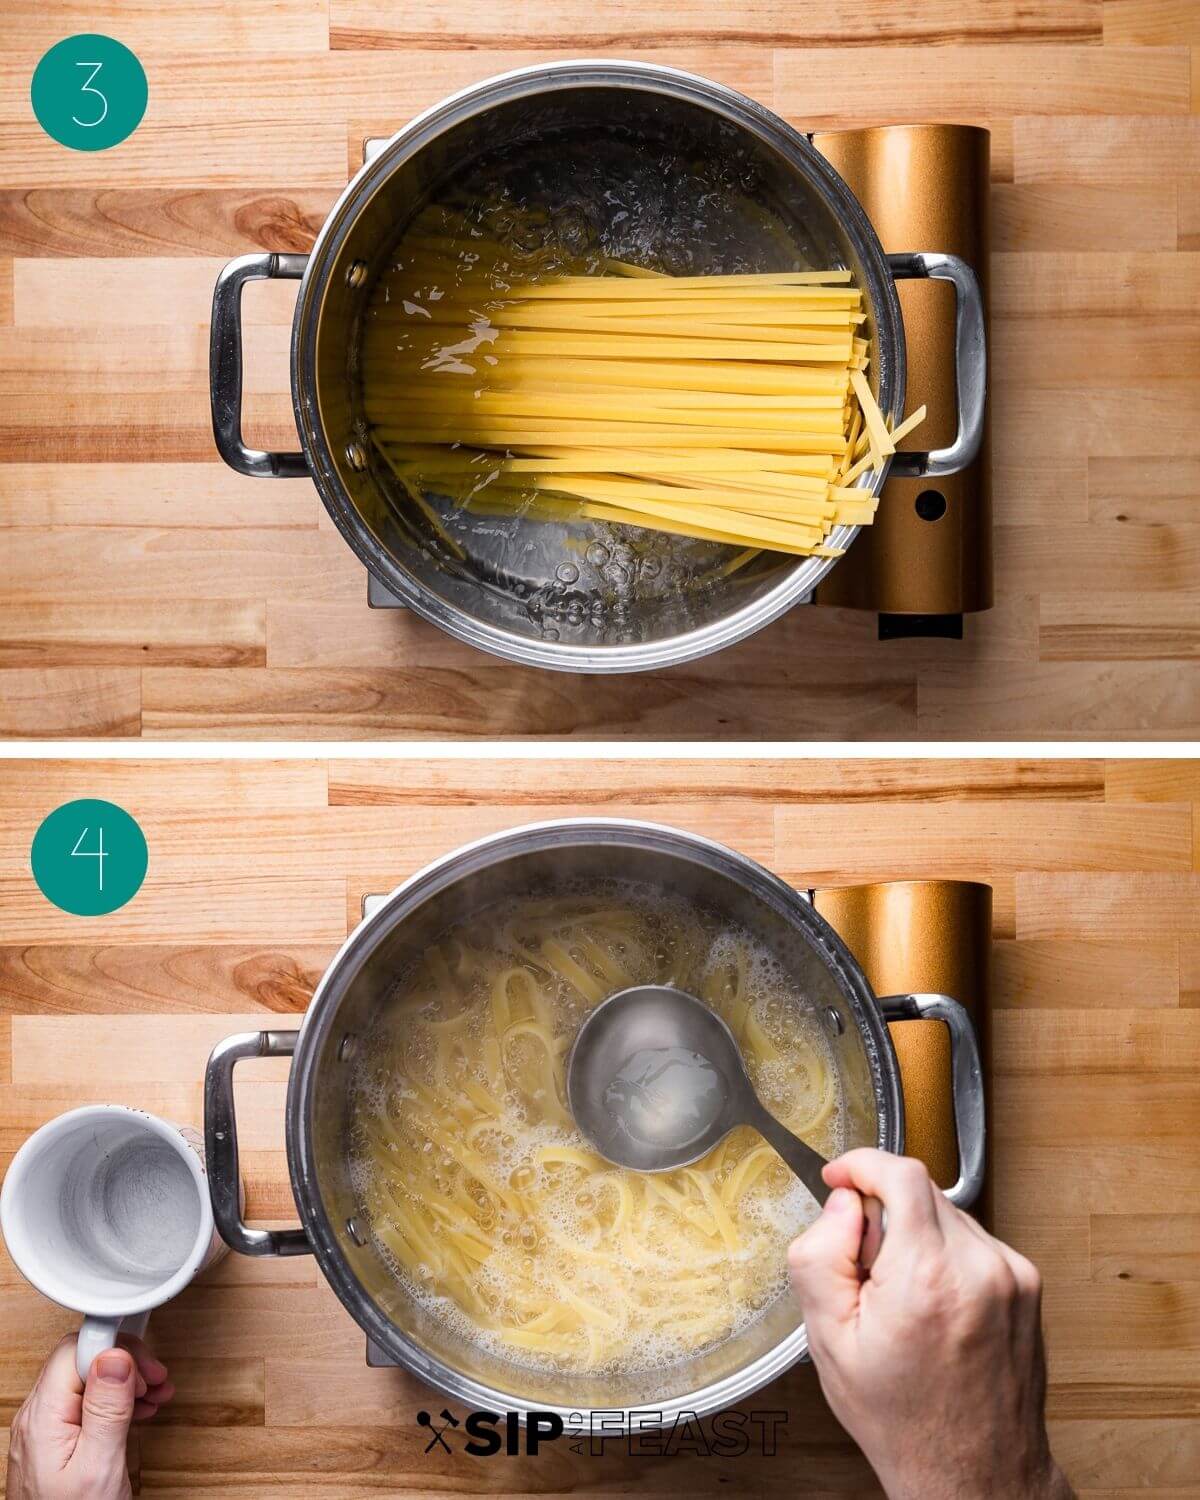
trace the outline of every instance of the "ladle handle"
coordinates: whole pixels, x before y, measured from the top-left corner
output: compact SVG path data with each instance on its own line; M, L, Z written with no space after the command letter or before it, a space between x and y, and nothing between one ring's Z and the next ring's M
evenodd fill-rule
M821 1175L827 1159L792 1132L759 1104L757 1110L745 1121L761 1134L808 1189L820 1205L824 1205L831 1191ZM869 1272L880 1250L886 1225L886 1214L879 1198L868 1196L863 1198L864 1226L859 1255L859 1266L864 1273Z
M756 1100L755 1107L744 1120L767 1141L808 1189L818 1203L823 1206L831 1190L823 1180L822 1171L827 1162L824 1157L786 1127Z

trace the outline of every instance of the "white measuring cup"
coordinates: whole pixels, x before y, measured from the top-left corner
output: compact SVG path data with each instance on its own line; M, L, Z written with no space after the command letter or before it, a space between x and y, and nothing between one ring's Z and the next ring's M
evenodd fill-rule
M12 1161L0 1193L0 1227L13 1262L32 1285L55 1302L84 1315L76 1350L77 1371L84 1381L95 1356L116 1344L119 1333L143 1334L150 1311L173 1298L227 1249L215 1231L200 1135L140 1110L118 1105L100 1105L72 1110L41 1127L24 1143Z

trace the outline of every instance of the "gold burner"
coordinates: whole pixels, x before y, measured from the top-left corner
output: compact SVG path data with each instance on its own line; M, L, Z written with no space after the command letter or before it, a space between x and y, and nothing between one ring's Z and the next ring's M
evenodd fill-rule
M883 615L949 617L989 609L993 602L991 518L990 435L987 429L977 460L962 472L945 478L888 480L875 522L861 533L846 556L818 588L813 602L876 611ZM990 134L973 126L916 124L814 134L813 142L856 194L887 252L933 251L958 255L977 273L988 306L989 196ZM898 283L908 354L907 412L926 402L930 416L901 448L930 449L952 443L956 428L954 291L947 282L907 280ZM924 490L943 496L947 507L939 520L923 520L915 503ZM899 621L880 634L942 633Z
M987 885L960 881L926 880L889 882L816 890L812 899L817 910L837 931L863 969L876 995L930 992L950 995L961 1003L975 1024L983 1066L987 1121L991 1119L989 986L992 922L992 889ZM941 1187L951 1187L958 1175L958 1149L951 1094L950 1049L948 1029L938 1020L905 1020L889 1026L901 1070L906 1116L906 1153L922 1159ZM981 1196L972 1211L986 1226L991 1220L990 1167Z

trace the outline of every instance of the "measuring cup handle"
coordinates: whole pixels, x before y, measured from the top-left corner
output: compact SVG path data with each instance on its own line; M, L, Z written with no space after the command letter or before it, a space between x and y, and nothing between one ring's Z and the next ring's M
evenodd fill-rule
M80 1379L85 1382L95 1357L116 1346L119 1334L123 1332L140 1338L144 1335L149 1319L149 1312L142 1312L118 1318L86 1316L79 1330L76 1348L76 1368Z

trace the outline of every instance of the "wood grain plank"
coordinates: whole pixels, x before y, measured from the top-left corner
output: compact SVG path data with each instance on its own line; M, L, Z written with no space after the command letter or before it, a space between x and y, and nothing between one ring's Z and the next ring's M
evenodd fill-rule
M1105 800L1115 802L1143 802L1200 803L1200 762L1188 759L1168 760L1119 760L1115 759L1104 762Z
M1157 459L1146 456L1131 458L1109 457L1086 460L1089 519L1097 523L1118 522L1139 525L1169 525L1191 513L1195 498L1200 492L1200 453L1186 456ZM1153 483L1147 483L1147 473L1153 473Z
M474 660L457 669L351 671L230 669L218 675L185 669L147 669L143 675L144 733L152 738L275 738L282 732L307 739L404 739L426 736L485 738L532 735L550 738L691 740L712 734L728 739L890 739L910 736L916 728L913 674L905 669L847 673L844 666L775 657L782 643L776 633L769 643L746 645L723 653L719 662L695 676L687 667L612 684L611 680L575 678Z
M1194 660L1200 657L1200 590L1181 590L1163 594L1137 593L1044 594L1041 598L1040 656L1044 660L1128 661L1147 660Z
M497 802L522 809L531 804L572 806L582 792L591 800L613 797L629 805L684 803L696 800L759 801L771 804L905 800L935 801L996 798L1096 800L1104 788L1099 762L1082 760L816 759L676 760L660 756L653 759L592 758L583 769L577 761L562 759L372 760L338 759L328 764L330 805L471 805Z
M157 125L146 121L123 143L104 152L66 153L36 125L12 124L0 134L0 189L74 187L121 188L136 180L140 186L166 189L236 187L251 182L268 189L287 189L297 182L334 189L344 186L346 176L345 131L339 124L306 126L300 121L259 132L246 119L191 125L183 132L175 124Z
M546 46L615 45L643 37L662 44L696 41L759 41L776 46L788 42L841 47L857 44L1040 40L1099 42L1102 24L1099 0L1055 0L1032 7L1015 0L971 0L953 5L947 0L867 0L860 4L837 0L800 12L783 0L749 0L734 14L714 0L686 0L666 16L624 2L599 8L579 0L564 0L537 39ZM330 42L333 47L407 47L413 49L510 45L528 38L527 23L520 6L469 0L449 15L435 0L330 0Z
M1191 1248L1200 1241L1200 1215L1168 1214L1164 1215L1093 1215L1090 1226L1090 1257L1092 1278L1098 1280L1130 1280L1156 1283L1175 1282L1193 1282L1200 1278L1200 1266Z
M1200 18L1190 0L1104 0L1102 34L1105 45L1156 45L1170 43L1190 43L1200 45Z
M982 679L954 668L929 667L921 670L918 693L918 724L924 737L953 739L980 734L999 739L1034 737L1067 741L1086 741L1100 738L1178 740L1193 741L1200 735L1200 676L1190 663L1080 663L1048 662L1011 671L1001 662Z
M13 1017L13 1085L75 1084L84 1075L97 1081L93 1085L174 1083L181 1077L200 1080L209 1054L218 1041L240 1030L258 1030L262 1025L261 1011L239 1015L109 1015L103 1027L77 1025L69 1017L17 1015ZM238 1068L239 1082L286 1084L291 1060L284 1058L257 1058L244 1061Z
M1010 585L1038 595L1052 594L1064 599L1076 593L1119 593L1128 588L1142 594L1159 591L1170 594L1200 587L1200 525L1157 526L1115 522L1062 526L1058 539L1063 551L1073 559L1074 567L1066 578L1061 563L1039 545L1036 527L1004 526L996 528L997 563Z
M1200 925L1200 876L1157 873L1086 873L1030 872L1021 875L1017 888L1017 935L1022 938L1064 938L1113 940L1133 935L1140 941L1163 938L1189 938Z
M0 409L0 461L56 463L127 461L131 450L159 462L210 462L214 452L209 402L199 391L127 394L100 391L59 398L46 394L6 398ZM243 401L243 435L246 442L277 450L294 450L297 441L290 397L282 394L263 396L248 391Z
M73 1055L77 1073L64 1068L64 1076L53 1080L18 1078L14 1086L0 1094L0 1150L13 1154L32 1130L70 1110L114 1100L123 1102L139 1079L119 1072L111 1078L91 1071L78 1047ZM193 1067L199 1046L184 1052L180 1067L173 1071L169 1056L160 1057L134 1093L148 1111L200 1130L204 1129L203 1070ZM278 1074L268 1080L259 1068L243 1079L243 1068L238 1066L238 1111L239 1141L249 1153L278 1152L283 1144L286 1083ZM237 1032L245 1017L210 1016L204 1019L219 1040ZM166 1018L151 1016L125 1019L136 1025L141 1020L152 1034ZM176 1034L170 1027L159 1035L159 1045L171 1046ZM315 1285L315 1267L308 1265L306 1278L289 1278L289 1284L302 1280ZM84 1029L77 1021L74 1030L81 1035ZM30 1048L36 1063L37 1047ZM164 1083L162 1073L172 1075Z
M0 255L0 325L11 324L13 320L13 301L14 297L13 284L13 261L11 256Z
M471 657L462 646L406 610L363 610L361 600L324 603L296 600L269 603L267 623L267 664L272 667L328 670L390 668L418 661L423 666L470 669ZM911 669L923 663L969 659L977 667L994 660L1036 660L1038 655L1038 607L1035 598L1014 593L989 611L967 618L963 642L916 638L903 643L894 655ZM865 612L822 608L802 612L804 655L816 660L835 656L852 667L873 668L879 659L877 617ZM1085 503L1080 485L1080 508Z
M181 328L189 324L208 326L215 282L224 264L225 257L85 257L68 260L39 256L17 259L14 271L15 323L39 327L85 328L154 325L166 328ZM292 322L296 296L295 282L267 279L251 287L243 299L243 325L288 325Z
M1178 244L1180 222L1177 190L1171 182L1126 187L1119 195L1096 183L1054 182L1038 183L993 183L991 197L993 255L1040 252L1141 252L1172 251L1184 247Z
M0 255L86 257L189 255L227 257L242 253L267 250L306 253L337 196L334 187L272 189L252 187L193 189L132 187L105 189L72 186L44 189L21 188L0 190Z
M122 1013L227 1013L258 1005L267 1016L302 1014L335 948L332 940L322 944L290 943L285 950L247 943L226 946L216 943L176 946L151 941L132 945L18 942L0 946L0 969L6 988L0 996L0 1013L83 1015Z
M113 601L101 612L87 603L65 602L0 605L0 667L140 666L145 665L205 667L266 665L266 606L258 601L168 600Z
M979 123L1015 115L1165 115L1188 112L1190 97L1190 61L1187 48L988 44L948 48L863 46L853 54L854 98L847 99L846 56L836 48L775 48L775 108L809 127L948 121Z
M333 871L395 870L390 886L457 846L525 822L537 822L554 815L555 806L530 806L517 815L509 806L441 807L435 820L426 810L377 807L334 807L315 817L299 816L293 811L245 810L214 824L213 809L196 809L186 803L175 810L147 809L137 814L153 856L151 879L183 883L189 874L202 872L207 879L238 878L251 868L262 879L297 877L310 867L314 838L319 836L322 862L312 873L324 879ZM770 864L775 854L775 829L771 807L699 799L685 804L627 804L607 799L592 803L581 793L574 807L578 817L638 815L737 846L750 857ZM27 868L27 845L44 813L39 807L0 814L0 879L14 879ZM1170 810L1160 808L1159 830L1145 831L1152 848L1140 856L1140 868L1175 864L1168 849ZM1147 810L1090 804L1090 813L1114 821L1146 817ZM1183 868L1190 866L1190 819ZM4 924L5 930L19 935L21 929Z
M130 527L270 530L274 528L316 529L322 506L311 484L261 484L235 473L222 463L142 463L0 463L0 526L36 528L71 526L93 529Z
M164 7L151 0L57 0L52 10L34 0L7 0L4 17L13 37L20 37L21 51L35 59L58 40L75 32L111 28L134 52L148 54L207 51L232 53L324 50L328 43L328 0L240 0L234 5L225 0L189 0L188 6Z
M1075 1045L1061 1071L1023 1069L1014 1057L1012 1068L995 1072L993 1117L997 1148L1009 1151L1045 1146L1076 1147L1083 1150L1120 1144L1144 1131L1146 1118L1153 1117L1163 1145L1182 1143L1200 1127L1200 1082L1183 1073L1165 1074L1141 1063L1145 1037L1132 1038L1114 1026L1114 1036L1101 1040L1090 1034L1087 1045ZM1039 1018L1050 1023L1033 1040L1046 1039L1057 1056L1063 1051L1062 1032L1075 1026L1075 1019L1056 1011ZM1177 1011L1157 1019L1177 1020L1182 1013Z
M1129 1485L1142 1496L1177 1486L1186 1494L1200 1466L1200 1420L1147 1419L1118 1421L1086 1420L1053 1423L1052 1440L1056 1457L1086 1495L1089 1486L1106 1487Z
M993 1018L993 1070L996 1077L1040 1075L1053 1078L1059 1088L1071 1074L1105 1075L1115 1100L1119 1095L1125 1075L1136 1071L1132 1107L1136 1109L1136 1093L1147 1088L1147 1075L1194 1075L1200 1062L1200 1013L1188 1010L1148 1010L1140 1007L1123 1010L1099 1008L1070 1014L1049 1010L998 1010ZM1092 1111L1077 1111L1075 1116L1082 1139L1102 1141L1107 1122L1097 1119ZM1163 1110L1160 1124L1165 1131L1173 1122L1174 1110ZM18 1066L20 1031L14 1029L14 1077ZM1189 1081L1188 1090L1199 1087Z
M142 327L135 342L114 338L112 329L67 329L23 326L0 330L0 395L86 396L98 390L108 393L187 392L209 397L209 334L206 325ZM273 325L248 329L243 339L245 392L290 392L289 358L290 326Z
M1178 207L1178 235L1177 248L1181 251L1191 251L1200 250L1200 173L1195 176L1182 179L1177 183ZM1196 50L1193 54L1193 112L1197 111L1200 101L1198 93Z
M1184 937L1180 946L1180 1005L1188 1007L1200 1007L1200 937Z
M327 806L327 774L324 762L298 759L185 759L171 760L140 758L112 760L35 758L31 757L9 762L0 775L0 814L28 813L30 809L88 795L100 776L113 799L139 817L157 812L178 812L181 808L206 809L215 818L253 811L288 810L297 814L314 812ZM1091 762L1098 796L1102 790L1099 762Z
M27 1014L93 1014L170 1012L240 1012L254 1006L267 1013L284 1015L303 1012L335 948L332 944L292 944L285 950L255 945L143 943L128 946L110 943L84 944L77 941L58 944L15 943L0 947L0 1011Z
M1037 525L1044 529L1046 525L1079 524L1088 522L1088 461L1082 452L1047 453L1032 457L1008 450L994 453L992 460L993 518L998 526Z
M1086 453L1090 459L1144 457L1148 449L1166 458L1196 457L1196 424L1200 419L1200 381L1136 388L1061 387L1052 401L1044 393L999 381L993 393L993 440L1002 447L1012 446L1030 456L1072 452Z
M1014 119L1014 179L1031 183L1061 180L1106 185L1113 190L1155 181L1200 175L1200 118L1194 116L1129 116L1125 117L1025 115Z
M1142 389L1164 383L1194 383L1200 366L1195 353L1200 346L1200 321L1180 316L1178 311L1172 316L1109 317L1080 324L1069 318L1041 317L993 319L990 349L1006 381L1018 382L1027 390L1055 391L1089 384L1092 389L1137 385Z
M992 256L991 307L994 318L1052 318L1084 320L1084 326L1070 328L1074 336L1090 331L1094 324L1123 316L1140 319L1157 315L1165 318L1189 312L1200 290L1200 255L1141 251L1104 252L1092 248L1076 251L1003 253ZM1197 378L1193 362L1192 379Z
M318 1424L262 1429L243 1427L219 1434L209 1429L165 1428L143 1436L144 1494L157 1484L188 1494L194 1485L208 1483L225 1495L244 1496L256 1486L282 1486L287 1496L339 1495L326 1485L344 1483L343 1495L390 1494L425 1490L433 1466L423 1451L430 1434L416 1423L412 1405L403 1425ZM450 1455L438 1452L437 1465L438 1492L467 1492L486 1481L488 1495L565 1497L587 1489L606 1500L616 1495L677 1493L680 1486L697 1495L727 1494L751 1480L756 1495L775 1497L796 1494L793 1464L781 1465L777 1458L727 1458L682 1452L657 1461L610 1443L603 1457L573 1453L567 1442L542 1446L535 1458L504 1458L493 1463L486 1477L479 1474L480 1462L457 1446ZM804 1474L814 1487L804 1495L833 1491L843 1500L879 1496L865 1461L846 1437L804 1441L802 1421L798 1441ZM468 1408L451 1401L460 1422ZM601 1490L594 1489L598 1468L603 1477ZM774 1401L770 1388L762 1394L765 1404ZM314 1481L314 1453L321 1456Z
M208 52L174 57L161 75L152 96L154 124L194 132L219 125L224 120L253 121L255 129L266 134L296 136L299 125L339 126L344 141L350 122L370 122L370 133L390 136L414 116L460 90L519 67L579 57L573 47L540 46L528 36L512 45L491 50L461 49L433 50L423 53L419 68L405 53L324 51L256 58L252 67L245 67L241 58ZM772 53L767 47L730 44L655 45L649 36L638 47L617 49L622 58L668 65L720 81L770 106L773 86ZM1185 48L1146 52L1147 87L1120 80L1120 69L1100 69L1123 102L1156 113L1166 113L1178 97L1187 110L1189 54ZM18 79L6 88L0 81L0 122L23 123L29 116ZM324 174L306 178L301 170L288 179L264 178L259 186L287 189L297 183L324 186ZM1085 84L1076 90L1082 110L1093 96ZM242 172L235 183L258 182L252 170ZM361 145L353 167L361 165ZM138 186L148 186L138 173Z
M0 668L0 737L41 739L60 738L129 738L141 733L141 685L138 671L130 668L58 667L50 668Z
M999 941L992 946L992 1009L1059 1009L1072 1012L1095 1008L1176 1007L1179 999L1179 959L1177 942L1168 938L1152 943L1081 941L1074 939Z
M1035 870L1140 870L1188 871L1192 865L1191 808L1105 808L1128 815L1111 821L1090 804L1042 802L1034 804L964 802L932 804L893 803L883 824L877 804L782 807L775 814L777 845L808 870L814 881L835 878L857 868L862 879L876 879L886 867L894 878L912 878L917 862L931 875L974 879L983 864L993 873ZM911 850L909 860L896 864L897 848ZM1150 823L1146 816L1156 812L1165 815Z
M238 601L262 596L266 592L292 591L310 598L364 598L364 573L337 535L318 529L223 529L216 523L208 528L88 527L62 526L46 531L13 528L6 538L10 582L6 596L11 603L32 603L62 597L64 577L73 577L71 596L76 603L106 604L113 596L145 601L171 597L186 574L192 594L200 599ZM83 552L88 560L86 574L79 574L76 563Z
M101 942L161 941L165 932L188 931L194 941L209 943L289 943L338 942L345 936L343 883L335 877L319 874L276 879L259 889L252 872L230 873L208 878L202 872L172 880L159 879L152 864L147 880L133 901L107 917L90 919L89 930ZM49 905L27 876L0 878L0 944L67 944L78 937L78 919Z

